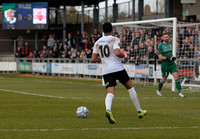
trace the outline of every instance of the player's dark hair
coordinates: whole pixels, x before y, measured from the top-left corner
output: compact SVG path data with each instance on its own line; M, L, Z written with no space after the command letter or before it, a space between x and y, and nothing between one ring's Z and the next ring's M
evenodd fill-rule
M165 32L162 34L162 36L167 35L169 36L169 33Z
M103 31L104 33L108 33L112 32L112 24L109 22L105 22L103 25Z

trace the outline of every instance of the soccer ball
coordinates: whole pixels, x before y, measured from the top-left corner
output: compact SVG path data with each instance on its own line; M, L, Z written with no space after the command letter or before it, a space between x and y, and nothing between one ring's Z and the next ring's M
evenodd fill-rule
M88 116L89 112L87 108L83 106L79 107L76 111L76 114L78 118L86 118Z

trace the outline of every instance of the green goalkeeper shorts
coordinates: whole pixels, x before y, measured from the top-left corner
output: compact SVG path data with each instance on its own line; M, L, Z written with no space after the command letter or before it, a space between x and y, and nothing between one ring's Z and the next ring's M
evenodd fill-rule
M172 63L166 62L162 62L161 65L162 77L168 77L169 73L171 73L171 74L175 72L178 72L177 67L175 63L176 62L170 62Z

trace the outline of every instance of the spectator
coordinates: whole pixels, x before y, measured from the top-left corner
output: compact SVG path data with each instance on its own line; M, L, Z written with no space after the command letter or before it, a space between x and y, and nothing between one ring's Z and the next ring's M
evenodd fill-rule
M153 48L149 46L148 49L147 53L146 54L145 58L151 59L155 57L154 56Z
M32 52L29 52L28 58L31 59L35 58Z
M77 51L81 52L81 35L80 31L77 31L77 33L75 37L75 42Z
M132 57L131 60L137 60L139 57L139 50L138 45L135 45L133 50L133 54L132 52L131 56Z
M47 36L45 34L41 40L41 46L47 45Z
M34 58L40 58L40 56L37 50L35 48L33 51Z
M189 46L188 53L187 51L188 58L194 58L195 53L193 44L190 44Z
M51 35L53 34L49 34L49 39L48 37L47 45L48 49L52 49L55 43L55 40L53 36Z
M29 54L30 56L31 49L28 43L29 42L25 42L24 51L24 55L26 58Z
M130 44L132 39L132 33L129 27L126 27L126 33L128 44Z
M44 50L43 49L41 56L39 57L44 58L49 58L49 54Z
M91 45L89 43L87 38L85 38L84 40L83 38L82 45L82 50L91 49Z
M143 42L141 42L139 49L139 59L142 60L145 58L147 50Z
M58 58L59 57L59 53L56 46L53 47L52 56L54 58Z
M130 58L131 53L132 55L132 50L130 46L131 45L128 45L126 51L127 49L127 54Z
M61 54L62 59L63 58L67 57L68 49L67 50L67 45L64 45L64 49Z
M133 31L131 35L130 47L133 48L135 44L134 45L135 39L135 33Z
M15 55L15 57L20 58L22 57L21 50L21 49L18 45Z
M22 46L23 45L23 41L24 39L22 35L19 35L17 39L17 46Z
M140 33L138 32L136 32L136 37L134 43L134 45L139 45L140 41Z
M46 53L47 51L47 46L45 45L43 45L43 48L41 52L39 53L42 54L44 50Z
M49 50L49 54L48 58L53 58L53 50L51 49Z
M96 35L100 34L97 28L94 29L94 34Z
M67 52L66 58L73 59L73 57L70 50Z
M56 39L56 43L55 41L54 48L56 45L57 48L58 53L59 52L63 51L64 47L63 49L63 45L62 42L58 39L57 41Z
M88 58L87 57L85 50L82 50L80 56L81 60L82 59Z
M77 49L74 48L71 52L71 54L74 60L77 56L77 51L78 53Z
M125 35L121 35L120 42L121 40L121 46L120 47L124 49L126 49L126 47L128 44L127 36Z
M68 51L71 51L72 49L73 47L74 49L75 41L72 36L71 33L68 33L68 37L65 39L65 43L67 46Z
M118 37L118 31L117 33L116 28L113 27L113 31L112 32L113 36L117 35Z
M21 58L22 57L24 57L24 48L22 44L20 47Z
M92 53L91 49L86 49L86 52L87 58L91 58L92 57Z

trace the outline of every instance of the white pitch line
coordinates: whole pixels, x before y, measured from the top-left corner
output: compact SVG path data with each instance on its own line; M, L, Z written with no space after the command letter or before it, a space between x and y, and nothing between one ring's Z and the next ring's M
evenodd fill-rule
M100 131L111 130L148 130L161 129L159 130L168 129L200 129L200 126L191 126L189 127L135 127L119 128L68 128L52 129L0 129L1 132L39 132L37 131L41 132L54 131L87 131L96 130Z
M53 98L66 99L63 97L55 96L40 94L34 93L30 93L19 91L10 90L4 89L0 89L0 91L9 92L11 92L21 94L30 95L39 96L46 97Z
M101 97L63 97L57 96L47 95L34 93L30 93L21 91L10 90L6 89L0 89L0 91L9 92L21 94L28 95L30 95L44 97L52 98L65 99L77 100L86 99L96 99ZM176 97L140 97L143 99L180 99L178 96ZM131 99L128 97L115 97L115 99L122 99L120 100L127 99ZM199 97L184 97L186 98L182 98L185 99L200 99Z

